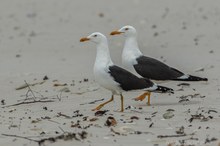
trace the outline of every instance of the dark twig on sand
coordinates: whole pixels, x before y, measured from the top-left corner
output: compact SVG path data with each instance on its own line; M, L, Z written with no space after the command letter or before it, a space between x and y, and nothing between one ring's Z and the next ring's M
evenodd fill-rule
M158 135L157 138L165 138L178 137L183 137L191 135L194 135L194 133L188 134L183 133L185 134L181 134L171 135Z
M183 137L188 135L185 134L179 134L175 135L158 135L157 138L164 138L177 137Z
M67 115L60 112L56 114L58 115L56 116L61 117L61 116L66 118L68 119L71 119L72 117Z
M29 91L32 95L34 100L36 99L36 97L34 93L27 82L26 81L25 79L24 81L27 86L28 90L26 94L26 98L27 100L28 96Z
M214 118L212 116L208 116L206 117L200 113L200 114L191 115L191 118L188 120L190 123L194 120L199 120L203 122L205 121L209 121L207 120Z
M25 139L31 141L38 142L38 140L36 140L26 137L17 135L5 134L1 134L4 136L12 137Z
M95 104L96 102L103 101L105 99L103 98L101 99L92 101L87 103L83 103L79 105L91 104Z
M86 138L87 138L88 133L85 131L83 131L78 133L64 132L63 134L53 137L45 138L38 140L30 138L23 136L16 135L6 134L1 134L4 136L19 138L24 139L38 143L39 146L43 145L44 143L48 141L48 142L52 142L53 143L57 141L58 140L65 140L65 141L69 140L73 140L73 139L78 141L83 140Z
M29 89L28 90L26 94L25 95L26 98L20 102L13 104L5 106L4 106L1 108L16 106L27 104L38 103L43 103L54 102L54 100L50 99L47 97L45 97L38 92L32 90L30 86L26 81L27 80L24 80L25 83L25 87ZM57 95L59 102L61 99L62 93L60 93L60 96ZM41 97L37 97L35 93L39 94L40 96ZM30 92L30 96L29 94ZM40 99L37 99L38 98Z
M32 101L28 101L24 102L26 101L18 103L10 105L9 105L2 107L2 108L15 106L27 104L36 103L42 103L55 102L52 100L36 100Z

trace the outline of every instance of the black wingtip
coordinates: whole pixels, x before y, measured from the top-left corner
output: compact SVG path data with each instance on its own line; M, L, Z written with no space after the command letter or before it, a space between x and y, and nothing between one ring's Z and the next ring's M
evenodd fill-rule
M203 81L208 81L208 78L203 78Z
M165 93L170 93L174 94L174 90L171 88L166 87L162 86L157 86L159 87L155 90L158 92Z
M204 78L190 75L189 76L188 78L180 79L182 78L175 79L173 80L180 81L208 81L208 78Z
M208 79L207 78L203 78L190 75L188 79L188 81L208 81Z

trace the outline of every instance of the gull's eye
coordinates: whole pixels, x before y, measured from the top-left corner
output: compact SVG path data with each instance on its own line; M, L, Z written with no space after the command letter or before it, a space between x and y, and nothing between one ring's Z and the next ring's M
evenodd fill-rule
M125 28L125 30L129 30L129 28Z
M94 37L97 37L97 35L94 35Z

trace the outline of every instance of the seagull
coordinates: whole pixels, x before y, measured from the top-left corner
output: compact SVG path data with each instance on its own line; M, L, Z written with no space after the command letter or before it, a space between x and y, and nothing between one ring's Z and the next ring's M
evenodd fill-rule
M121 110L119 111L123 112L124 110L124 98L122 94L122 92L130 91L135 90L141 90L153 92L164 93L173 93L173 89L157 85L148 79L144 78L140 78L136 76L128 71L118 66L114 65L111 59L108 46L108 42L106 36L99 32L95 32L90 35L86 37L80 38L80 42L90 41L95 43L97 48L97 50L95 62L93 70L95 79L101 86L111 91L112 94L111 99L99 105L95 108L92 110L98 110L102 108L105 105L113 101L115 95L119 95L121 98Z
M122 63L125 68L126 69L132 72L135 72L141 76L152 80L159 81L171 80L178 81L206 81L209 79L194 76L186 74L174 68L167 65L160 61L150 57L144 56L142 52L140 50L138 46L137 39L137 33L135 28L131 26L127 25L118 30L111 32L110 35L117 35L122 34L126 38L122 54ZM145 96L150 94L149 92L145 92L145 93L134 99L136 100L140 100L140 101L144 100ZM148 99L148 105L150 105L150 101Z

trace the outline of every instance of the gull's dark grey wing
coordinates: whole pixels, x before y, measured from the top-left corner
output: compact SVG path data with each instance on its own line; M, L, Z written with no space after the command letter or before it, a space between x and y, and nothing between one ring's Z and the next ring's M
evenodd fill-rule
M154 83L147 79L140 78L136 76L124 69L114 65L109 67L109 73L118 84L119 82L120 87L124 90L126 91L133 90L149 88L153 86L154 84Z
M173 89L162 86L158 86L153 83L153 82L148 79L144 78L139 78L131 73L124 69L114 65L109 67L109 72L110 74L117 83L119 83L120 87L125 91L141 89L146 89L153 87L150 91L154 92L167 93L173 93Z
M143 77L156 80L169 80L176 79L184 75L183 73L177 70L172 68L165 64L155 59L149 57L143 56L140 57L136 59L137 63L137 64L134 65L134 67L137 73L141 75Z
M178 70L174 68L170 67L167 65L155 59L149 57L143 56L141 56L136 59L137 63L137 64L134 65L134 67L137 73L141 75L143 77L155 80L173 80L190 81L205 81L208 79L206 78L202 78L194 76L188 75L186 75L185 74ZM184 75L186 76L183 78L180 77L184 76Z

